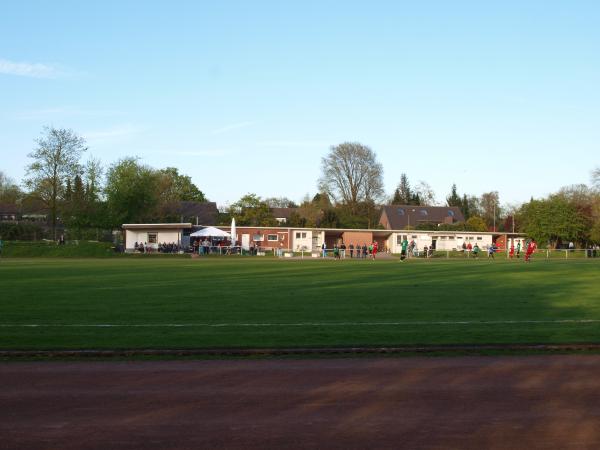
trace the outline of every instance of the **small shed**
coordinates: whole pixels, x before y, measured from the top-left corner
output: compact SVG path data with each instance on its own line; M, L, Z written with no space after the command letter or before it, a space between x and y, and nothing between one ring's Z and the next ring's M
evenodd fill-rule
M142 243L149 248L158 249L158 245L162 243L182 245L184 230L191 229L192 223L159 223L157 224L123 224L122 227L125 233L125 247L126 251L133 251L135 243Z

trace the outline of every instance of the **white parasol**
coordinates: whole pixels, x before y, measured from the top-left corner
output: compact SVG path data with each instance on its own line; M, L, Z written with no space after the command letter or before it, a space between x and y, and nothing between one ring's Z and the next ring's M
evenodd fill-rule
M213 227L207 227L203 229L190 234L191 237L228 237L231 235L230 234L220 229Z
M230 233L231 237L231 245L233 248L236 244L236 240L237 236L236 233L236 229L235 218L232 218Z

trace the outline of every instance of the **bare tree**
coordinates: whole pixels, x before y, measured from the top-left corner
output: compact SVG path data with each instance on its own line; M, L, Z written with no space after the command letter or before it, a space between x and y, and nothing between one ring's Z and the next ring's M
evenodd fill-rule
M36 140L38 147L27 156L34 160L27 168L27 178L24 183L39 196L50 209L52 224L53 235L56 240L56 233L57 205L59 197L64 187L66 180L81 172L81 167L79 161L82 153L86 151L85 140L71 130L46 127L42 133L42 137Z
M319 189L337 202L345 204L355 213L357 209L357 205L362 202L373 202L379 200L383 194L383 167L376 159L376 154L367 146L357 143L346 142L336 146L332 146L328 155L322 159L322 172L319 182Z
M414 189L414 193L417 195L420 200L421 205L426 206L433 206L437 203L435 193L431 186L427 182L420 180Z
M480 198L480 203L483 213L483 217L488 225L493 227L495 232L496 226L496 222L497 218L501 215L501 210L499 200L499 195L497 191L490 191L492 192L483 193Z
M274 208L295 208L299 206L287 197L270 197L263 200L269 207Z

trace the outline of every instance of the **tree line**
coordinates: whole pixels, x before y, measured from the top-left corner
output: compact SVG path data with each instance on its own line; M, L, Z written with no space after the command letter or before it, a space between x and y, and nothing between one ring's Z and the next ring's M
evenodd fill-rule
M154 169L140 162L139 158L131 157L123 158L105 168L100 161L91 155L85 162L83 158L88 150L84 139L69 129L45 128L40 138L36 140L36 148L27 156L32 160L26 169L26 176L22 183L24 190L4 174L0 172L0 203L18 206L19 210L47 211L51 239L57 239L59 224L69 231L71 238L98 237L98 231L118 229L124 223L131 223L179 220L175 206L178 201L206 201L204 194L192 181L190 177L179 173L177 168Z
M322 159L317 193L304 198L299 204L284 197L262 198L250 192L220 212L219 224L228 224L234 216L239 225L278 226L272 208L294 208L286 225L298 227L349 228L378 228L381 205L450 206L459 207L465 218L464 222L453 224L436 224L420 223L415 228L456 230L521 232L553 246L570 241L582 244L600 242L600 167L592 173L591 184L566 187L542 199L535 199L518 206L501 205L498 191L485 192L477 196L459 192L455 183L441 205L430 185L421 179L413 185L404 172L390 197L385 195L383 180L383 166L372 149L358 142L346 142L332 147ZM47 211L52 238L56 238L59 221L74 236L94 235L92 230L116 230L124 223L179 221L176 204L182 201L206 202L206 197L188 176L171 167L156 169L142 163L137 157L125 157L105 167L93 155L84 160L88 150L84 139L71 130L50 127L44 129L29 157L31 162L26 169L26 176L20 186L0 171L0 203L31 207L38 204Z

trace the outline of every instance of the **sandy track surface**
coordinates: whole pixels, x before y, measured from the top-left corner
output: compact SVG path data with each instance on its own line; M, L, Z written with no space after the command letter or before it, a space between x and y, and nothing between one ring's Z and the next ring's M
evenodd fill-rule
M232 448L246 449L287 448L318 449L390 448L431 449L528 449L545 448L568 449L600 448L600 356L533 356L525 357L438 357L290 360L122 362L45 362L0 364L0 449L169 449Z

